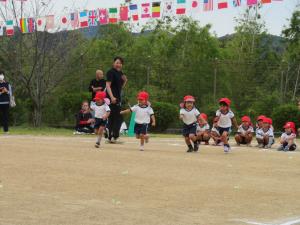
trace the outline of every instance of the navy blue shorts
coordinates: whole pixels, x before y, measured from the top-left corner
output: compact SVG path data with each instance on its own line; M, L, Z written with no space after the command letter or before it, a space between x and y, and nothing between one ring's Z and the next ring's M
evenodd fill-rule
M184 124L182 133L184 137L188 137L191 133L192 134L196 135L197 131L197 123L192 124L188 125Z
M107 123L107 120L104 120L99 118L95 118L95 122L94 127L95 129L99 129L101 127L106 127Z
M225 132L229 133L227 134L229 135L231 131L231 127L226 128L218 127L217 129L219 132L221 137L223 133Z
M134 127L134 132L136 135L140 135L141 134L145 135L149 132L148 131L149 124L138 124L136 123Z

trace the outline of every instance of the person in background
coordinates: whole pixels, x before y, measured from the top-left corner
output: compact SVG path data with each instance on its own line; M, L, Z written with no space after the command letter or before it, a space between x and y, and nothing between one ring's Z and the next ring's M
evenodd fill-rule
M274 135L272 127L272 120L269 118L265 117L262 121L262 128L257 129L256 132L256 138L258 143L258 147L267 149L271 148L275 141L274 140Z
M89 105L88 101L83 101L82 104L81 109L76 116L76 130L75 134L92 134L94 131L92 125L94 121L92 114L90 111Z
M102 70L97 70L96 73L96 78L91 81L89 86L89 90L92 94L91 98L93 102L93 98L94 99L97 92L101 91L105 91L106 87L106 82L104 78L104 74Z
M280 147L277 149L280 151L295 151L297 147L295 143L296 136L296 132L295 123L293 122L286 122L283 128L285 129L285 132L281 135L280 142Z
M203 143L204 141L205 145L209 145L210 135L210 127L208 123L203 123L201 119L199 118L198 117L197 132L197 139L200 145L202 141ZM201 113L200 115L204 120L208 121L208 117L205 113Z
M12 88L10 84L5 80L5 76L3 71L0 71L0 111L2 118L2 124L4 133L6 133L7 134L9 132L9 128L8 123L9 117L10 99L12 95Z
M243 116L242 119L242 123L239 127L236 136L235 134L235 139L238 146L242 144L249 146L250 146L252 141L254 130L251 121L250 117L246 116Z

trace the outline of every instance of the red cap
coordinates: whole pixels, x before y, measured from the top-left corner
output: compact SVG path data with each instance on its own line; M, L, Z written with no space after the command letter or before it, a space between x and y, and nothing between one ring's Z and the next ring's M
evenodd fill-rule
M208 117L205 113L201 113L200 115L203 119L207 120L208 118Z
M231 100L227 98L221 98L219 101L219 103L223 103L221 102L226 103L226 105L230 106L231 102Z
M263 124L264 123L269 123L267 124L272 125L272 119L265 117L262 119Z
M264 115L260 115L259 117L258 115L257 121L262 120L267 117Z
M149 94L147 92L143 91L141 92L139 92L137 97L139 101L140 100L146 100L146 102L149 98Z
M184 102L195 102L195 98L193 96L189 95L188 95L184 97Z
M101 92L97 92L94 98L94 101L99 100L104 100L106 98L106 94L107 93L103 92L99 91Z
M295 123L293 122L286 122L285 126L284 124L284 129L289 129L290 128L294 134L295 132L296 134L296 130Z
M251 123L251 121L250 117L247 116L243 116L242 118L242 122L247 122Z

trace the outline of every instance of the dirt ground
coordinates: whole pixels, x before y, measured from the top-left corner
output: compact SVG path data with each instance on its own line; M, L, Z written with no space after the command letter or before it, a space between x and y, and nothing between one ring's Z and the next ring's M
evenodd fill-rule
M139 151L137 141L132 138L123 138L124 145L103 145L101 150L96 150L93 146L95 137L62 137L16 136L0 136L0 225L146 225L202 225L218 224L222 225L233 224L280 224L285 225L300 224L300 152L286 153L273 150L264 151L255 148L233 147L231 154L224 154L221 147L202 146L199 153L188 154L181 138L152 138L144 153Z

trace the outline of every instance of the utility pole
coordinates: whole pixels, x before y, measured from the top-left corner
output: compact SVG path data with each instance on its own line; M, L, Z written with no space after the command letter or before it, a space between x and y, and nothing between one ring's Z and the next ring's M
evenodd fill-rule
M81 52L80 59L80 92L82 95L83 87L83 58L84 54L82 53Z
M217 82L217 72L218 58L215 58L214 63L215 61L214 68L214 80L213 87L214 85L213 90L213 97L215 102L216 100Z

